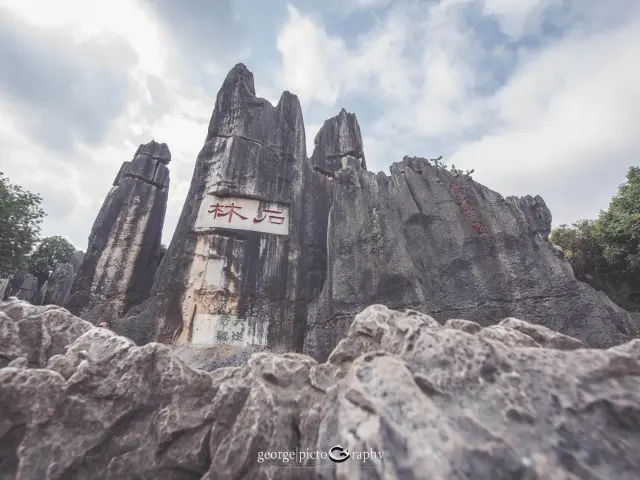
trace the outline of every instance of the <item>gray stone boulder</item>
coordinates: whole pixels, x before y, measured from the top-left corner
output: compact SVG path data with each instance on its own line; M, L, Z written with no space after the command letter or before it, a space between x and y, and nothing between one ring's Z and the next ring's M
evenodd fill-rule
M148 144L140 145L132 161L123 163L95 221L90 235L86 254L74 256L69 267L61 267L60 276L68 279L72 274L72 270L77 271L69 297L63 300L64 306L74 313L94 323L101 321L110 321L122 315L133 306L147 299L152 286L157 266L156 257L160 244L167 203L169 176L167 165L171 158L167 145L152 141ZM50 292L51 296L56 296L56 301L66 297L66 279L57 284L58 288Z
M444 324L416 311L396 312L375 304L356 316L348 331L324 364L300 354L255 353L245 365L208 372L189 368L166 346L152 342L142 347L108 330L94 326L57 307L35 307L16 299L0 305L0 402L0 478L56 480L65 478L100 479L347 479L370 478L401 479L636 479L640 464L640 339L602 351L582 347L578 341L543 327L512 318L491 327L453 318ZM328 455L338 445L350 453L344 462L333 462ZM279 460L271 458L270 452L281 452Z

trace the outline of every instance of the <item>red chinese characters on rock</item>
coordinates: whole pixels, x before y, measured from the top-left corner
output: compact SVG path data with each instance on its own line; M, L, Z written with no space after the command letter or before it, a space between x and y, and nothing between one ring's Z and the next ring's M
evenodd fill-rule
M472 222L472 226L475 232L479 234L483 234L487 232L486 228L479 220L474 210L468 202L466 196L464 189L458 185L452 184L450 187L450 191L457 204L465 217L469 219Z
M265 209L262 211L263 215L262 218L257 218L257 217L253 219L253 223L260 223L268 217L268 223L280 225L284 223L285 218L281 211L271 210Z
M244 216L238 211L244 207L235 205L235 201L230 204L232 205L222 205L218 203L210 205L207 211L209 213L213 213L214 219L226 216L228 219L228 223L230 223L235 214L242 222L248 219L248 217ZM283 225L285 218L283 212L275 210L264 209L262 212L262 217L258 216L252 220L254 224L263 222L264 220L268 218L268 223L279 225Z
M241 205L237 207L233 201L230 205L221 205L217 202L215 205L211 205L209 209L208 208L208 213L214 213L214 219L221 217L228 216L228 223L231 223L234 214L238 216L241 220L245 220L249 217L245 217L236 211L242 209ZM222 210L227 207L229 210L225 212Z

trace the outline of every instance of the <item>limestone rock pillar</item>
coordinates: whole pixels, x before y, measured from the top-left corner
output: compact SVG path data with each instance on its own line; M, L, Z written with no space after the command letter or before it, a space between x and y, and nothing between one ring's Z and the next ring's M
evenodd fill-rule
M161 242L162 229L166 212L169 183L169 170L167 166L171 159L171 154L166 144L153 141L139 147L133 159L123 163L97 217L90 234L87 250L80 265L71 290L71 296L63 305L76 315L95 323L104 320L111 321L148 298L156 270L156 255Z

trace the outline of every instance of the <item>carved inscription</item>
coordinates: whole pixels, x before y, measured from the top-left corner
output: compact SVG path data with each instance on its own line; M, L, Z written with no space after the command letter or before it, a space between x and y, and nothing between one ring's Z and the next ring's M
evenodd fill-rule
M231 315L197 314L194 319L194 322L191 343L198 345L204 345L225 344L241 346L256 344L260 344L260 342L250 338L246 319Z
M478 218L472 206L468 202L464 188L456 184L450 184L450 191L452 196L456 202L464 216L472 222L472 226L475 232L481 235L487 232L486 228Z
M284 235L288 235L288 206L279 204L252 199L232 197L218 197L209 195L203 200L195 227L195 231L216 228L225 228L254 231Z

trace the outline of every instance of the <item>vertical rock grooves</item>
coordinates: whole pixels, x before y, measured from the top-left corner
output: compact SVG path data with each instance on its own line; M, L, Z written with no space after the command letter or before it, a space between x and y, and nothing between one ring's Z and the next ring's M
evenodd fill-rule
M546 240L551 228L551 214L541 197L506 198L467 178L461 179L423 158L409 156L390 166L390 176L367 172L361 130L355 115L344 110L324 122L314 141L314 152L307 158L302 112L297 96L285 91L276 106L256 96L253 74L241 63L230 71L218 92L205 143L197 158L190 189L171 244L161 264L149 299L137 305L115 323L115 329L142 344L154 340L177 345L179 354L192 364L207 368L244 363L251 353L262 350L302 351L322 361L345 335L354 314L373 302L397 309L409 308L433 314L439 320L463 316L487 326L512 315L566 333L594 347L606 347L623 342L639 329L633 319L604 295L575 280L569 265L556 255ZM144 165L124 164L118 176L143 175ZM282 214L283 228L272 225L269 211ZM234 207L245 213L232 222ZM86 262L97 266L95 252Z
M100 211L92 229L87 250L74 281L70 296L65 303L66 308L92 322L113 321L133 306L147 299L153 283L167 202L169 182L169 172L167 166L171 159L168 146L152 141L139 147L132 161L124 162Z

